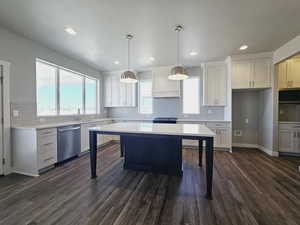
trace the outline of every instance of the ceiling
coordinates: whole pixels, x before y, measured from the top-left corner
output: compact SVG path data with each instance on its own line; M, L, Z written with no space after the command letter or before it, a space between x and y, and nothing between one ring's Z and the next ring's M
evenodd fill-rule
M64 54L81 61L103 71L125 69L127 62L127 43L124 35L131 32L134 36L132 43L132 69L141 70L154 66L176 64L176 35L172 28L177 24L181 24L185 27L181 35L181 62L187 66L195 66L204 61L223 59L229 55L241 53L239 47L245 43L250 47L242 53L251 53L274 50L293 38L300 34L300 0L151 0L26 0L0 0L0 24L5 27L43 44ZM63 30L69 26L77 31L77 36L71 36ZM189 56L190 51L198 51L198 56ZM152 63L149 59L151 56L156 59ZM116 60L120 61L119 65L113 64Z

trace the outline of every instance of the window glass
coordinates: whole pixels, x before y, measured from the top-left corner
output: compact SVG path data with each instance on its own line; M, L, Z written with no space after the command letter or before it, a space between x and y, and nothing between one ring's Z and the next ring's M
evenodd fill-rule
M40 116L48 116L55 115L57 114L56 89L57 68L54 66L44 63L40 62L36 62L36 88L37 110L37 115Z
M152 80L150 79L146 80L141 80L139 83L139 112L145 114L152 114L153 110L152 90Z
M97 112L97 80L88 78L85 78L85 113L88 114L96 114Z
M59 71L59 89L60 111L60 115L66 115L83 114L83 76L78 75L72 72L61 69Z
M183 113L186 114L198 114L199 112L200 107L199 90L200 87L199 82L199 78L195 77L191 77L183 81Z

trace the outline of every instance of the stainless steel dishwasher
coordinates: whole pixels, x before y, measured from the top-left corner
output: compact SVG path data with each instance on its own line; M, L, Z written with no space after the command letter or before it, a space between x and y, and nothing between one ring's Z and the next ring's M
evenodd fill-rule
M62 162L63 161L71 158L80 154L81 150L81 134L80 125L70 125L72 126L68 126L60 127L58 128L58 132L57 139L58 137L57 144L57 156L58 162Z

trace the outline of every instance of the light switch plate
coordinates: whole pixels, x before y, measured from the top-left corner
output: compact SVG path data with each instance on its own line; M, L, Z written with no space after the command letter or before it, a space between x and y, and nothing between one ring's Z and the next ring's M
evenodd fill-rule
M208 112L208 114L212 114L212 110L210 109L206 112Z

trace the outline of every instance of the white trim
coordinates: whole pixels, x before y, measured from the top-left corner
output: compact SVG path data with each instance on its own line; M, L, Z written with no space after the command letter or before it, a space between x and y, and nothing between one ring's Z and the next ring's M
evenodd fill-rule
M278 157L279 155L279 153L266 148L263 146L255 144L251 144L239 143L234 143L233 142L232 147L247 148L255 148L260 150L271 156Z
M10 109L10 89L9 91L10 85L10 63L5 61L0 60L0 64L3 68L3 87L2 85L3 91L3 120L4 118L3 127L3 156L6 162L3 168L4 175L11 173L11 152L10 131L11 126Z
M12 172L19 174L26 175L26 176L39 177L39 174L29 173L24 172L16 170L12 170Z

